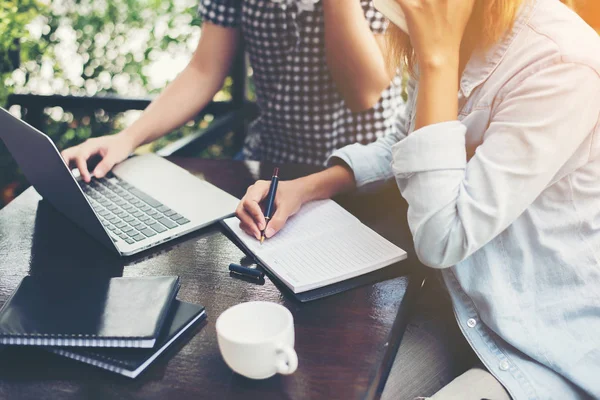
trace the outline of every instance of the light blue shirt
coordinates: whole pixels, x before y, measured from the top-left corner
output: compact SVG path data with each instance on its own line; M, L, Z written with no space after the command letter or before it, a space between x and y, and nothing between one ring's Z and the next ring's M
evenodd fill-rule
M470 59L460 81L458 120L425 127L414 131L415 105L418 82L409 82L409 104L399 120L397 132L369 145L351 144L332 155L345 161L353 171L359 188L394 178L409 205L408 220L419 260L431 267L440 269L453 302L457 323L479 358L515 399L600 399L600 37L558 0L530 0L522 8L511 32L491 49Z

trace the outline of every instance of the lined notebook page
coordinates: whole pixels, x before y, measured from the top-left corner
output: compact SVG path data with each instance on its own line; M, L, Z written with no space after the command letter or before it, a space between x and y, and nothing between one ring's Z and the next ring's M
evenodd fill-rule
M262 245L253 237L243 232L239 227L239 220L234 217L223 222L261 262L267 268L296 293L307 291L355 277L382 268L407 257L405 252L376 233L332 200L322 200L306 204L298 214L290 218L284 228L272 238L265 241Z

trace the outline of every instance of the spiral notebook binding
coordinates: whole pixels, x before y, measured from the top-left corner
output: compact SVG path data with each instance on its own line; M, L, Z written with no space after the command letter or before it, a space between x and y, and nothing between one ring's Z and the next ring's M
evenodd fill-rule
M107 338L88 338L84 337L72 338L62 338L45 335L41 337L0 337L0 344L7 345L20 345L43 346L59 346L82 347L108 347L131 348L148 348L153 347L155 343L155 339L139 339L133 340L129 339Z

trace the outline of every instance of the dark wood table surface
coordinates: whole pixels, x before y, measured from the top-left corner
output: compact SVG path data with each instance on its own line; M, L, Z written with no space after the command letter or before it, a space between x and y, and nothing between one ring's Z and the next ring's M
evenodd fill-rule
M45 352L38 348L8 347L0 348L0 399L200 399L351 399L376 398L381 392L406 322L407 303L420 286L418 274L409 273L418 266L406 220L406 205L392 185L374 193L346 195L337 200L365 223L410 253L408 259L393 267L395 277L312 302L300 303L268 279L261 285L230 277L228 263L241 261L246 255L226 236L223 227L216 224L138 255L121 258L107 250L56 211L31 188L26 191L0 212L0 306L4 303L25 275L92 274L115 276L180 275L182 285L178 296L180 300L204 304L209 318L190 331L142 374L134 380ZM242 301L265 300L284 304L294 315L299 368L293 375L254 381L235 374L226 366L219 353L214 324L217 317L226 309ZM178 164L241 199L248 185L258 178L270 178L273 164L223 160L171 159ZM280 177L288 180L317 170L313 167L298 165L282 165Z

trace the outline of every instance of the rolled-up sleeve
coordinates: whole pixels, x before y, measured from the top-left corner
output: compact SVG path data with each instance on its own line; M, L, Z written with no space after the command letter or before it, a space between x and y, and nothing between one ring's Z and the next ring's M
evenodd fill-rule
M392 147L393 165L393 171L396 177L405 177L415 173L436 170L464 169L466 164L466 153L465 136L467 129L463 124L457 121L451 121L427 126L412 134L400 143L400 142Z
M392 147L393 171L402 194L409 204L408 221L414 240L417 255L424 264L438 268L450 267L462 261L497 236L522 214L551 183L557 173L581 146L590 145L600 116L600 77L595 70L585 65L559 62L552 64L512 85L494 110L482 143L468 163L465 148L466 127L458 121L446 122L421 128Z
M333 152L327 161L327 165L330 166L336 163L338 159L343 161L353 172L356 185L359 190L374 186L389 180L394 179L394 174L391 167L392 159L392 146L407 137L407 131L411 116L409 107L403 105L402 109L397 110L397 118L392 132L372 143L365 145L358 143L346 146ZM415 83L414 79L410 79L408 83L407 88L409 99L414 95L415 89Z
M356 185L360 189L364 189L371 185L385 182L394 178L391 166L392 157L391 150L393 145L402 139L398 130L395 130L393 134L389 134L368 145L363 145L358 143L347 146L334 152L328 160L326 165L330 166L336 163L335 158L341 159L353 171Z

